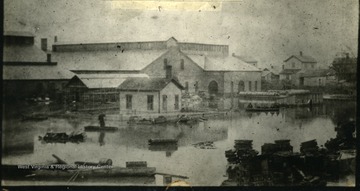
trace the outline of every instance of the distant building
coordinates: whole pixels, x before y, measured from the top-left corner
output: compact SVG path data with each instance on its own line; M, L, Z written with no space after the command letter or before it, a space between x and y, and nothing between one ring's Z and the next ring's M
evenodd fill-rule
M265 68L262 72L261 76L263 81L271 82L274 83L278 83L279 81L279 74L277 74L273 71L268 70L270 69Z
M337 78L335 75L335 71L330 69L317 69L319 70L302 71L300 79L300 85L305 86L325 86L337 83Z
M119 93L118 86L122 84L127 78L132 77L139 77L148 78L148 75L144 74L128 73L121 73L114 71L72 71L77 74L70 80L66 86L65 93L66 91L66 100L69 102L75 101L75 102L79 103L80 110L82 105L86 103L88 104L84 108L92 107L96 105L96 103L117 103L113 105L118 108L119 97Z
M236 57L229 55L228 45L221 45L179 42L173 37L166 41L132 42L98 43L66 44L62 44L58 42L53 45L53 49L54 59L58 61L64 68L71 70L116 70L126 72L144 73L154 78L173 78L178 80L185 88L184 92L197 93L203 92L207 95L216 95L221 96L234 93L241 91L261 91L261 71L254 66Z
M317 62L314 58L310 56L306 56L300 51L300 55L293 55L286 59L284 62L282 70L279 74L280 76L280 80L284 80L289 82L294 85L303 85L304 83L304 79L301 75L301 71L309 71L316 70L317 68Z
M184 88L177 80L168 78L127 78L118 88L120 96L120 112L132 114L141 113L155 113L178 112L181 110L182 91Z
M43 97L58 98L61 91L72 75L70 71L63 70L57 63L52 60L51 54L47 54L45 44L43 45L42 50L34 45L34 35L27 32L16 32L8 31L3 34L4 39L3 50L3 94L5 98L18 98Z

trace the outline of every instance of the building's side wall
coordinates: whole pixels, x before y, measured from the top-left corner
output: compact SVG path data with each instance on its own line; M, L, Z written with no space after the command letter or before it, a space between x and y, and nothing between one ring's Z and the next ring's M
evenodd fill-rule
M174 83L169 83L164 89L160 91L160 111L161 113L172 112L176 112L180 111L182 107L181 100L182 96L181 95L182 92L181 91ZM167 105L166 110L164 110L163 105L163 96L167 96ZM175 109L175 95L178 95L179 97L178 109Z
M325 77L327 76L322 76L320 77L304 77L304 86L325 86L336 82L336 78L333 76Z
M120 91L119 100L120 113L125 114L134 114L134 115L138 113L158 113L159 111L159 92L144 92L124 91ZM147 96L150 95L154 95L153 110L148 110L147 107ZM132 109L126 109L126 95L132 95Z
M243 81L245 86L244 90L247 91L261 91L261 71L257 71L259 72L225 72L224 79L224 93L231 93L231 92L235 93L239 92L238 86L240 81ZM233 82L233 88L231 84L231 83ZM248 86L251 85L251 88Z
M69 80L4 80L3 83L3 93L4 97L20 98L41 97L47 96L51 98L55 98L57 93L61 92L68 81Z
M187 83L188 85L189 92L195 92L195 86L196 82L200 83L201 79L204 77L204 73L202 68L201 68L195 63L175 48L173 48L163 55L151 63L148 67L144 68L143 72L147 74L151 77L166 77L166 70L164 67L164 60L167 59L167 65L172 67L172 75L178 78L179 82L185 87ZM184 65L184 69L181 68L181 63L183 59Z

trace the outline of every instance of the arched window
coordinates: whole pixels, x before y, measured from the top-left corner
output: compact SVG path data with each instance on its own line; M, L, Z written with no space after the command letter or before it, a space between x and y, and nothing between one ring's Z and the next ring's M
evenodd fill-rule
M218 92L218 83L217 82L213 80L213 81L210 82L208 88L209 95L210 94L217 94Z
M246 91L245 90L245 85L244 81L239 81L238 88L238 92Z

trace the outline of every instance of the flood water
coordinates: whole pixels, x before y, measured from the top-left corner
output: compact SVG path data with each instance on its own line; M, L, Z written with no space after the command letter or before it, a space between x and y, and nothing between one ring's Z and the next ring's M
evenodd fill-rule
M260 152L263 143L272 143L278 139L290 139L295 152L299 152L300 142L316 139L319 146L323 145L326 141L336 136L334 129L337 124L355 118L355 102L331 102L312 108L282 108L279 113L248 113L244 111L230 113L211 118L206 121L191 125L130 126L115 120L108 120L107 125L120 127L120 131L103 133L95 132L86 132L87 138L84 143L59 143L45 144L38 140L38 136L43 136L47 132L63 132L82 131L84 126L91 125L97 125L97 118L91 119L83 119L75 118L71 119L53 118L38 122L22 122L17 119L3 121L3 151L2 164L39 164L55 160L51 154L55 154L70 164L79 161L97 162L103 158L112 159L114 166L125 166L126 161L147 161L148 167L156 167L157 172L188 176L185 181L194 186L219 186L226 178L226 169L227 161L224 154L225 150L232 149L234 145L234 140L241 139L248 139L253 140L253 148ZM164 184L161 176L156 176L155 180L129 179L114 183L118 185L156 185L163 186ZM178 146L148 147L148 140L152 138L172 138L179 140ZM205 141L213 141L216 149L204 149L196 148L193 144ZM109 184L100 181L79 184ZM57 184L52 182L38 182L33 184ZM19 184L13 181L4 183L13 184Z

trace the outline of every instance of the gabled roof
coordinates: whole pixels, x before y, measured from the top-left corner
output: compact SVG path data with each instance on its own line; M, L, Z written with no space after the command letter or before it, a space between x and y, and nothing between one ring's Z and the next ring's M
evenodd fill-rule
M205 67L205 71L260 71L259 69L252 65L240 60L239 59L232 56L229 56L225 57L206 57Z
M3 68L3 79L6 80L64 80L69 79L75 75L71 72L63 69L58 66L54 65L53 66L49 65L40 65L22 66L18 66L4 65Z
M189 58L206 71L260 71L259 69L254 66L243 61L235 57L231 56L215 56L195 55L188 55Z
M134 78L133 77L126 79L118 88L118 89L126 91L159 91L163 89L170 83L174 83L179 89L183 90L184 88L179 82L174 79L162 78Z
M3 48L3 61L6 62L46 62L47 60L47 55L45 52L33 45L5 45Z
M53 60L58 62L58 64L69 70L111 70L134 71L139 71L151 63L165 53L168 50L140 50L124 51L118 50L120 51L94 51L88 52L84 51L76 52L53 52Z
M111 88L116 88L124 82L127 78L132 77L136 77L147 78L148 80L148 75L144 74L78 74L72 78L78 78L87 88L92 89Z
M300 71L302 69L286 69L282 70L279 74L294 74Z
M233 56L247 63L257 63L258 61L254 58L250 56L245 56L235 55Z
M287 59L283 61L286 62L292 58L295 58L304 63L317 63L317 62L314 58L310 56L298 55L293 55L291 56Z

